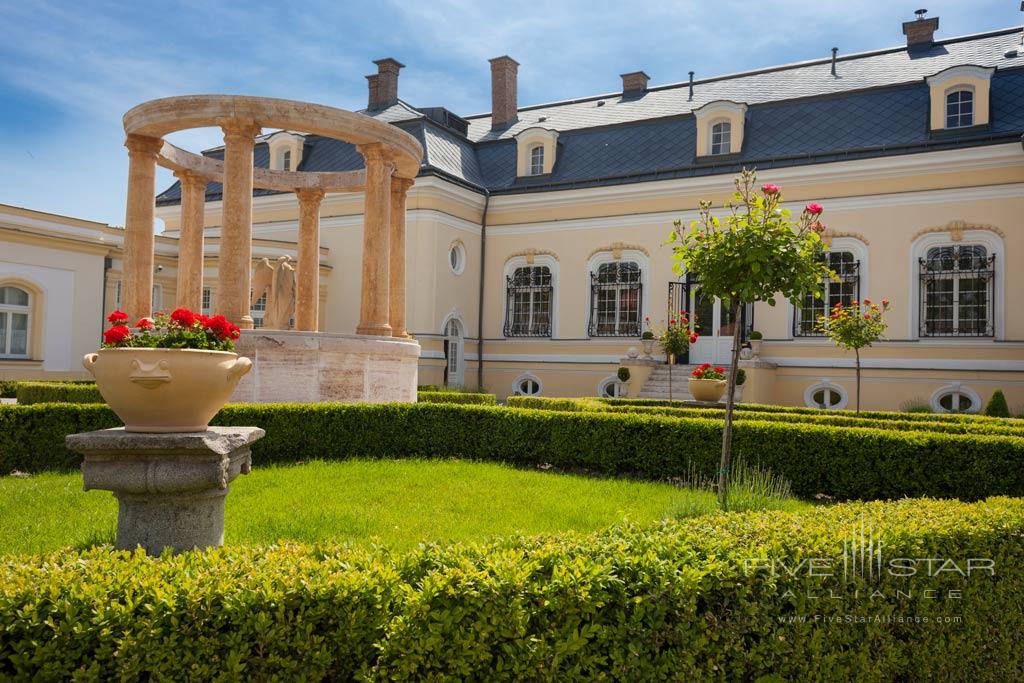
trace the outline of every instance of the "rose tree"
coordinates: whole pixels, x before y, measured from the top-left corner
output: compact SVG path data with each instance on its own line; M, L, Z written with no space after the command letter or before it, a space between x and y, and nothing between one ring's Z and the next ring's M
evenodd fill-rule
M854 350L856 362L856 411L860 410L861 367L860 348L869 347L875 342L880 340L887 326L882 314L889 310L889 299L883 299L880 307L869 299L863 299L863 309L856 299L846 306L837 303L828 316L819 316L818 329L833 340L835 345L845 350Z
M781 189L776 185L766 184L757 192L755 171L745 170L735 179L735 192L725 205L726 213L722 218L712 214L710 202L700 201L698 218L687 232L677 220L668 241L673 247L674 270L678 276L688 272L699 274L701 287L705 294L717 297L729 308L732 320L738 321L743 304L765 301L774 306L778 296L798 304L802 294L813 292L820 297L823 279L831 273L821 256L824 250L820 235L826 229L819 219L824 209L819 204L809 203L794 221L790 211L781 207ZM731 455L732 423L741 331L737 323L734 333L731 364L728 373L727 396L721 460L718 476L718 494L720 507L728 509L728 474Z

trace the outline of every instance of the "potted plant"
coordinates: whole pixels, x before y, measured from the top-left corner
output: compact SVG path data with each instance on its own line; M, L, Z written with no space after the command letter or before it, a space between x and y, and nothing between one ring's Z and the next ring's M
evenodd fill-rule
M746 379L746 371L742 368L738 368L737 373L734 400L738 402L742 401L742 392Z
M619 367L617 373L617 377L621 385L621 391L620 396L624 396L628 394L628 383L631 377L631 373L628 367Z
M660 343L670 363L675 362L681 364L691 345L697 341L698 335L690 329L688 316L686 311L680 311L678 318L671 318L667 327L659 336Z
M763 334L759 331L753 330L748 334L748 339L754 360L760 357L761 349L763 342Z
M95 378L99 392L125 425L126 431L159 433L205 431L210 421L231 396L239 381L252 367L251 361L234 353L234 342L240 335L239 328L220 315L208 317L180 307L168 315L162 313L137 321L134 329L127 326L128 315L118 310L108 316L111 327L104 332L101 351L84 356L83 365Z
M651 360L655 339L654 332L650 329L651 325L649 315L645 319L645 327L641 337L641 342L644 355L644 359Z
M704 363L696 368L692 373L688 381L689 392L696 401L709 402L719 402L726 389L726 381L725 368L718 366L713 366L709 363Z

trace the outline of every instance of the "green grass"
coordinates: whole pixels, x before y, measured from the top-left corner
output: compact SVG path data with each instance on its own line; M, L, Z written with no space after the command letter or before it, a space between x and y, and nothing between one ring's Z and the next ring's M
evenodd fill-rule
M715 511L715 496L708 491L683 489L667 484L582 477L516 469L507 466L463 461L384 460L311 463L305 465L257 468L233 482L227 501L225 541L227 545L272 543L279 540L351 542L362 545L380 544L401 551L427 541L481 541L504 535L567 531L593 531L624 521L647 522L677 515L682 508L690 515ZM0 554L38 553L69 546L86 547L115 540L117 502L105 491L82 492L81 474L46 473L25 478L0 477ZM809 505L791 499L780 506L795 509Z

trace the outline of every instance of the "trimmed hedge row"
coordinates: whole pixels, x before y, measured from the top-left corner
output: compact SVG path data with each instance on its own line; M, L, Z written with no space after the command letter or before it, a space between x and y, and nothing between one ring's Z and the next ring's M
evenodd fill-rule
M28 405L39 403L106 403L94 383L50 382L17 382L16 398L19 404Z
M721 420L618 413L568 412L427 403L355 405L329 404L229 404L215 417L214 425L259 425L268 434L252 448L256 465L365 457L451 457L504 462L521 466L551 465L563 470L581 470L611 476L632 476L656 480L690 476L695 469L706 477L716 472L721 442ZM808 498L822 492L842 499L887 499L918 496L952 497L973 500L993 495L1024 495L1024 437L968 435L742 420L734 425L734 454L750 463L758 463L791 480L794 494ZM80 459L63 448L65 434L116 426L119 420L103 405L48 404L32 406L0 406L0 472L72 468Z
M779 512L718 515L648 526L625 526L586 536L573 534L507 539L488 545L427 546L404 556L332 546L241 547L155 558L104 549L0 561L0 677L29 680L646 680L947 680L964 671L978 681L1022 680L1024 667L1018 644L1024 631L1024 543L1024 501L999 498L976 504L926 500L840 505L796 514ZM890 573L844 577L844 542L871 528L887 558L947 558L966 569L968 557L992 559L995 573L974 568L969 577L916 564L912 578ZM817 576L808 571L808 558L816 560Z
M853 410L828 410L827 414L876 419L889 419L927 421L971 422L975 421L988 422L995 420L1001 420L1009 424L1024 426L1024 419L1016 418L999 418L979 414L951 413L915 413L895 411L862 411L858 413ZM736 410L763 412L802 414L824 414L826 410L801 406L787 406L772 404L736 403ZM693 408L698 407L679 400L670 401L666 399L614 398L602 397L595 400L611 405L624 405ZM724 410L724 405L716 410Z
M960 422L955 422L900 420L901 413L891 413L888 419L859 418L849 414L833 414L830 410L811 414L801 413L765 412L745 410L734 413L737 420L754 420L803 424L817 424L844 427L862 427L882 429L938 432L964 434L982 434L1016 436L1024 437L1024 422L1017 424L1007 424L997 420ZM513 397L508 400L509 407L525 407L546 410L651 414L682 418L699 418L722 419L723 409L714 408L626 405L611 405L592 399L566 399L535 397Z
M417 392L419 402L458 404L496 405L496 398L495 394L462 392L440 391L427 391L421 390Z

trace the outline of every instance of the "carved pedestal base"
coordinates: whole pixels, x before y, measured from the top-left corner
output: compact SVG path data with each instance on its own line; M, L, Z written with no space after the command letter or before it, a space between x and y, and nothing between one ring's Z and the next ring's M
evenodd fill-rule
M66 439L67 448L86 455L82 467L85 490L99 489L112 491L119 502L116 548L130 550L141 547L150 555L158 555L167 547L177 552L223 545L224 523L224 504L230 482L240 474L248 474L251 466L251 444L264 436L264 430L254 427L212 427L204 432L157 434L127 432L122 428L69 435Z

